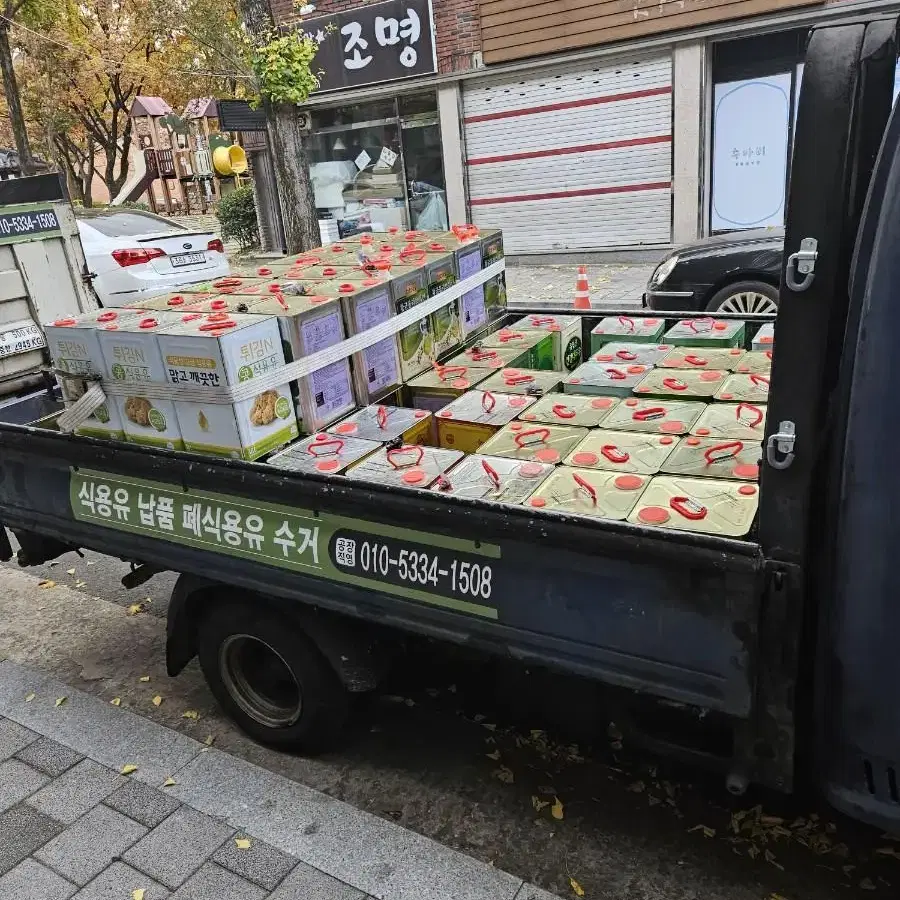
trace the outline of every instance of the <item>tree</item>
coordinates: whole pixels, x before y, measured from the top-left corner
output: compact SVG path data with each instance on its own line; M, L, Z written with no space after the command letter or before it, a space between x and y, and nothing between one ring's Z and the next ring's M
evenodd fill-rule
M301 252L318 245L321 241L310 174L308 146L300 123L298 107L319 84L310 67L319 46L298 31L276 33L268 0L239 0L239 7L251 42L250 57L262 108L265 115L285 231L287 253Z
M32 174L34 170L34 161L27 132L18 83L13 60L13 44L19 42L11 38L11 29L21 22L23 24L42 25L51 20L55 12L55 0L1 0L0 9L0 67L7 106L9 121L18 153L23 174Z

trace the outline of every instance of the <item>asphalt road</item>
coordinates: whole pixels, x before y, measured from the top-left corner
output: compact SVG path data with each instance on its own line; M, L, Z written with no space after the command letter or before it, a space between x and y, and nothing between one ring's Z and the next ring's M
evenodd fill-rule
M0 656L46 671L80 689L120 702L147 716L235 754L485 860L563 896L574 896L568 878L574 878L589 897L609 900L823 900L827 898L896 897L900 888L900 844L805 802L762 794L732 802L720 780L619 747L602 711L593 704L592 686L576 679L545 679L542 674L459 654L431 644L414 645L338 752L313 759L279 753L252 743L221 716L194 662L178 679L167 679L164 664L165 614L174 576L162 573L132 593L119 584L127 565L89 552L23 573L12 564L0 568ZM182 718L185 710L198 711L198 720Z

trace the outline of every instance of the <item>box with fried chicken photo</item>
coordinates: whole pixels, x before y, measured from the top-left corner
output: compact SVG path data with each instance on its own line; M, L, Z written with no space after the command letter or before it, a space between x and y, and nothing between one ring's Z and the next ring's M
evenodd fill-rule
M285 360L278 323L276 317L223 313L187 317L180 324L159 335L159 343L168 383L194 388L218 389L260 379L284 366ZM176 400L175 405L186 449L211 455L255 460L297 438L299 433L289 383L272 388L262 388L252 398L231 404Z

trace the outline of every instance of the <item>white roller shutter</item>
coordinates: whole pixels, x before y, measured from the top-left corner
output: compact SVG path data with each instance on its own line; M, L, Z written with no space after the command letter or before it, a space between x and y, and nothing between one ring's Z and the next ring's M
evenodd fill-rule
M507 253L596 249L667 244L671 237L672 132L671 122L672 82L671 55L626 61L586 63L473 84L464 90L464 120L469 198L473 223L503 228Z

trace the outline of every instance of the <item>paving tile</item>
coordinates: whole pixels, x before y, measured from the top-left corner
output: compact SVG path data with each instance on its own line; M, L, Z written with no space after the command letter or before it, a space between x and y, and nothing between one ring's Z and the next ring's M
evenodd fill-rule
M76 894L71 900L129 900L136 889L145 889L144 900L167 900L171 893L164 887L142 873L121 862L117 861ZM229 900L225 896L220 900Z
M317 870L301 862L272 894L269 900L307 900L313 898L317 900L362 900L365 896L362 892Z
M181 805L179 801L167 795L161 790L131 779L129 779L103 801L106 805L150 828L154 828Z
M48 815L66 824L71 824L99 803L121 784L125 782L126 778L90 759L85 759L56 779L29 799L29 804Z
M231 828L189 807L181 807L150 832L124 855L125 862L146 873L173 890L178 887L211 856L232 833Z
M207 863L193 875L171 896L171 900L227 900L264 900L268 895L267 891L237 876L213 863ZM313 900L313 894L308 900Z
M200 743L122 708L117 708L102 700L77 691L54 679L6 660L0 662L0 713L117 771L125 764L137 764L138 770L132 777L147 784L158 785L196 756L203 748ZM66 696L68 701L60 707L55 707L55 698ZM30 692L37 694L33 701L25 703L23 697Z
M0 875L4 875L63 830L63 825L26 804L20 804L0 814Z
M41 737L16 754L16 758L26 763L47 775L55 778L82 760L83 755L46 737Z
M178 774L178 785L171 790L180 800L211 815L227 819L233 825L366 894L398 900L512 900L523 881L423 837L246 762L214 750L201 755Z
M148 832L146 828L117 812L102 805L94 808L37 852L36 858L70 880L83 887Z
M0 879L0 900L67 900L78 890L75 885L33 859L27 858Z
M37 739L38 735L26 728L11 720L0 718L0 760L4 760L14 755Z
M270 890L274 890L297 863L296 859L256 839L251 837L251 847L246 850L238 849L233 838L226 841L213 857L214 861L231 872ZM243 836L239 834L234 837Z
M25 763L15 759L8 759L0 764L0 813L19 803L44 786L49 781L48 777Z

